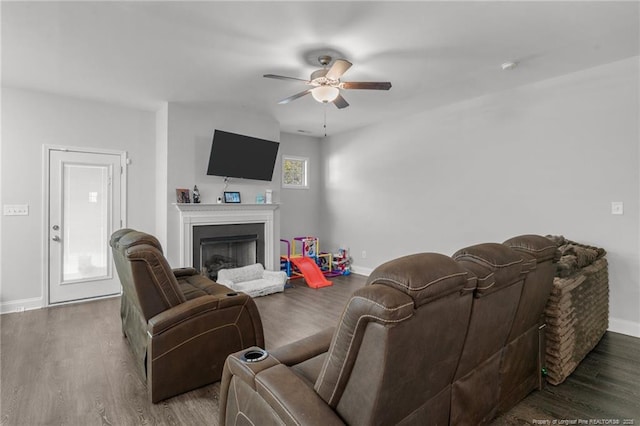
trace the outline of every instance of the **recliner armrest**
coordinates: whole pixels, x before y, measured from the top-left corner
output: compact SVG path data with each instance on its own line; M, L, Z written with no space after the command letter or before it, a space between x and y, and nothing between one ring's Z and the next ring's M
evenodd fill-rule
M233 296L210 296L212 295L203 296L192 299L166 310L151 318L148 322L149 327L148 332L153 336L163 332L185 321L204 314L208 312L224 308L233 305L241 305L245 303L248 296L241 294L237 294Z
M278 364L259 373L256 377L256 386L258 394L264 399L286 424L293 424L314 426L341 425L345 424L341 419L318 394L287 366Z
M288 366L298 364L328 351L330 346L335 329L335 327L330 327L310 336L280 347L270 351L270 355L277 359L279 362Z
M176 278L177 279L181 277L188 276L196 275L197 273L196 269L191 267L186 267L182 268L176 268L171 270Z
M247 352L255 350L263 350L263 349L253 346L229 355L226 360L223 375L230 374L239 378L247 384L254 390L256 390L255 379L256 375L265 370L279 364L278 360L269 355L263 360L256 362L247 362L242 359L242 355Z

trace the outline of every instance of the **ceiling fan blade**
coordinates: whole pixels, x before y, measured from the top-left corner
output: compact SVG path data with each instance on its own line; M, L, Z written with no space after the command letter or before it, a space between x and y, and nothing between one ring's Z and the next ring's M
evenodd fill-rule
M353 65L349 61L342 59L336 59L334 63L331 67L327 73L325 77L332 80L337 80Z
M346 89L358 89L379 90L389 90L392 86L390 82L342 82L340 85L341 88Z
M308 89L306 90L298 93L288 97L279 101L278 104L285 104L297 99L310 93L312 89Z
M302 79L293 77L290 77L272 74L266 74L262 77L269 78L284 80L291 80L302 81L306 83L309 83L309 80Z
M340 109L341 109L345 108L349 106L349 104L339 93L338 95L334 101L333 102L336 107Z

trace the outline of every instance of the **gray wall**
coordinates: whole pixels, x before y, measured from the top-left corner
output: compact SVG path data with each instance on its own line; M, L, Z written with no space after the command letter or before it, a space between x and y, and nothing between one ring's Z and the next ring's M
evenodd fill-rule
M481 242L498 241L522 233L561 234L573 240L606 248L610 264L612 328L640 336L639 194L638 57L417 114L406 118L331 137L323 146L325 185L322 234L329 244L345 244L351 247L357 270L367 272L384 261L413 252L432 251L450 254L462 247ZM624 201L625 215L616 217L610 214L611 201Z
M133 161L129 169L128 208L129 226L160 234L173 264L178 265L177 212L172 205L175 187L200 186L204 202L211 202L223 189L222 178L206 176L205 171L214 127L281 141L280 154L272 183L234 180L228 189L241 191L246 201L268 188L274 189L274 200L281 203L281 236L318 235L323 249L350 247L357 269L365 273L386 260L411 252L434 251L450 254L461 247L484 241L500 241L519 233L562 234L572 239L606 248L609 254L611 289L611 329L640 336L640 237L638 205L640 197L638 114L638 57L417 114L406 118L323 139L280 133L276 120L259 112L216 106L189 106L171 103L155 113L23 90L2 88L2 204L30 204L29 217L2 217L2 268L0 272L0 310L7 312L17 304L40 307L43 299L42 218L42 144L52 144L126 150ZM280 159L283 154L310 157L310 190L285 190L280 187ZM625 215L611 216L610 201L624 201Z
M281 238L291 241L292 237L307 236L320 236L322 218L320 212L320 192L323 185L321 179L321 166L320 147L323 139L303 135L283 133L281 135L279 156L288 155L308 158L308 189L301 189L281 188ZM324 245L324 241L320 239L321 249L326 252L333 248ZM284 243L281 247L284 255Z
M192 190L195 184L199 188L202 203L214 203L224 190L224 177L206 175L214 130L218 129L279 142L280 133L279 124L274 118L247 108L234 108L227 105L204 104L196 105L177 103L168 103L168 117L157 117L156 128L156 143L160 146L166 142L166 158L158 162L157 167L163 170L157 174L166 176L166 181L158 182L157 192L162 196L163 190L167 197L166 208L166 235L158 235L164 244L167 257L171 265L180 265L179 243L179 211L171 204L176 202L175 188L188 188ZM280 179L279 164L276 164L272 182L241 179L232 179L226 190L241 192L242 201L246 203L255 203L256 194L264 194L266 189L273 189L274 202L279 202ZM275 211L274 235L279 233L279 210ZM279 247L274 246L275 254ZM161 127L166 121L166 128Z
M43 201L43 145L59 145L75 147L86 147L127 151L133 163L128 167L129 179L127 204L128 210L128 225L145 231L154 232L154 214L147 208L154 203L154 113L77 99L50 95L39 92L2 87L2 162L1 166L2 184L2 204L29 204L29 216L1 216L2 234L2 268L0 278L0 311L9 312L19 305L27 308L40 307L44 303L43 270L43 216L47 213Z

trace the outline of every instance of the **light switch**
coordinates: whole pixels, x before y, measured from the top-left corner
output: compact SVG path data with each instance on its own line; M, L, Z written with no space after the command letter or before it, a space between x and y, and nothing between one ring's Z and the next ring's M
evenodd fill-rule
M623 202L611 202L611 214L614 215L623 215Z
M20 215L25 215L25 216L29 215L29 205L27 204L22 204L20 205L4 205L3 208L3 213L5 216Z

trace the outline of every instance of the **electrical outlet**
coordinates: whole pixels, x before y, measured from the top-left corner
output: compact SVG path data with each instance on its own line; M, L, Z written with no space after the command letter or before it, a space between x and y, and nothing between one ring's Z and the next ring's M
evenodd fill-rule
M623 215L623 202L611 202L611 214L614 215Z
M25 307L23 306L17 306L16 308L16 312L19 312L20 313L25 311Z
M361 255L364 260L367 256L367 252L364 250L363 250Z
M23 204L19 205L4 205L3 208L3 214L6 216L23 215L28 216L29 214L29 205L27 204Z

